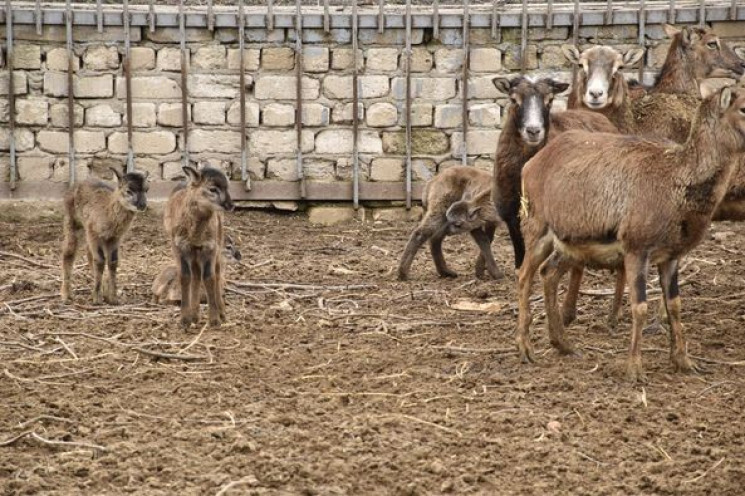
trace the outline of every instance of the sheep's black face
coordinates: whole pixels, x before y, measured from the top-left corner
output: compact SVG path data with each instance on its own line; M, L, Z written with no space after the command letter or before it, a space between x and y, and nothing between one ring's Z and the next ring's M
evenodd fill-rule
M229 192L229 184L224 173L216 169L210 168L205 168L202 172L204 195L208 199L222 210L231 211L235 208Z
M236 263L241 261L242 255L240 251L236 245L233 239L229 235L225 235L223 251L223 259L228 263Z
M133 211L144 211L147 207L147 192L149 188L148 173L134 172L130 172L123 175L117 174L122 206L128 210Z
M448 223L448 234L453 235L471 231L478 228L482 227L483 223L479 214L481 207L472 205L472 203L466 200L459 200L451 205L446 212L446 216Z

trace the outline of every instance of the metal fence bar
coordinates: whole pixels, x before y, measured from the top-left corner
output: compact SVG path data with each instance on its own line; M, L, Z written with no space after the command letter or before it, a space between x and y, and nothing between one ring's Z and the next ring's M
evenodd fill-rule
M323 3L323 22L324 30L327 34L330 30L330 17L329 4L329 0L324 0Z
M706 17L705 0L700 0L699 11L699 26L701 27L705 27L706 19Z
M127 172L132 172L134 168L133 137L133 119L132 104L131 81L131 36L130 29L129 0L123 0L123 18L125 42L125 51L123 65L125 79L126 101L127 137L127 160L126 164Z
M65 20L66 22L66 45L68 61L67 87L68 89L68 144L69 186L75 185L76 179L75 147L74 130L75 125L74 102L74 75L73 77L74 68L73 35L72 36L73 15L70 0L66 0Z
M240 72L239 77L239 95L241 139L241 179L244 184L247 191L250 191L252 186L250 176L247 165L248 161L246 122L245 56L245 25L244 0L239 0L238 7L238 26L239 48L239 68Z
M104 18L103 20L102 4L102 0L96 0L96 13L97 29L99 33L103 33L103 24Z
M527 0L522 0L521 19L521 33L520 56L520 61L521 73L524 74L527 69L527 49L528 27Z
M41 9L41 0L36 0L35 5L35 15L36 33L41 36L42 32L43 16Z
M352 41L353 63L352 88L352 106L353 104L352 117L353 145L352 157L353 161L353 205L355 209L359 209L359 148L358 144L359 126L359 103L358 70L358 23L357 0L352 0Z
M433 5L433 21L432 19L433 27L433 38L439 40L440 35L439 32L440 25L439 4L439 0L434 0Z
M463 166L468 165L468 149L467 145L468 123L468 91L469 73L470 57L469 4L469 0L463 0L463 48L464 54L462 72L461 76L462 92L462 131L463 137L462 141L461 160Z
M552 29L553 25L553 0L547 0L547 6L546 25L546 29Z
M10 189L15 191L17 178L17 171L15 141L15 97L13 49L13 23L12 0L6 0L6 36L7 44L6 51L8 75L8 107L9 129L10 174Z
M607 0L607 5L605 17L604 22L607 26L613 23L613 0Z
M737 0L732 0L730 10L730 16L731 20L736 20L737 16Z
M492 34L491 32L492 37L497 43L501 43L501 29L499 13L500 0L493 0L492 9L492 16L491 20L492 22L491 26Z
M207 27L209 31L214 31L215 23L215 19L213 5L213 0L208 0L207 7Z
M405 89L406 93L405 97L406 129L405 137L406 139L406 161L405 180L406 208L411 210L412 204L412 134L411 111L412 104L411 87L411 61L412 57L411 36L412 25L411 8L411 0L406 0L405 30L405 57L406 61L405 74Z
M673 24L675 23L676 19L676 0L669 0L668 22L668 23Z
M638 24L638 42L644 53L639 63L638 74L639 82L643 84L644 80L644 75L647 56L647 52L645 39L646 35L646 5L645 0L640 0Z
M270 31L274 31L274 17L273 4L273 0L267 0L267 26Z
M385 4L384 0L379 0L378 5L378 33L384 33L385 27L385 19L384 4Z
M296 0L296 12L295 19L296 41L295 61L296 75L296 111L297 155L297 173L300 184L300 197L304 199L306 196L306 185L303 164L302 135L302 121L303 99L302 88L303 66L303 24L302 17L301 0Z
M186 45L185 19L184 4L184 0L180 0L179 5L179 28L181 61L181 96L182 116L183 148L182 162L184 167L190 165L189 148L188 140L189 134L189 120L188 97L188 81L187 76L189 57Z
M148 16L149 30L151 33L155 31L156 23L156 16L154 4L154 0L149 0L148 12Z
M580 0L574 0L574 6L572 19L573 21L573 42L576 47L578 45L579 35L580 20L581 16L580 9Z

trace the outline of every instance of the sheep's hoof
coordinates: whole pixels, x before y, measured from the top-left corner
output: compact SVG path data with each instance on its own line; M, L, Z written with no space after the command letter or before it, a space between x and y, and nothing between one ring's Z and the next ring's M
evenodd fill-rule
M647 383L647 379L646 375L643 370L641 359L630 358L627 363L626 372L627 378L629 382L634 383L638 383L643 384Z
M536 362L535 354L532 345L524 343L518 340L517 347L518 345L518 351L521 363L526 364L530 364Z
M407 281L408 279L408 273L401 271L399 271L397 277L398 280L401 281Z
M685 351L679 353L675 353L671 355L671 359L675 371L685 373L699 373L703 370L690 360Z
M115 296L106 296L105 295L104 300L107 304L114 305L119 305L118 298Z
M443 278L457 278L458 274L455 272L449 269L445 269L439 272L439 276Z
M220 318L218 317L214 317L209 319L209 326L212 328L220 328L222 323Z
M563 311L562 320L564 327L567 327L573 323L576 319L576 311L577 310L573 309L570 311L566 311L568 310Z
M182 316L181 319L180 323L182 328L186 329L190 328L192 324L196 323L196 319L192 316Z
M489 273L493 280L500 280L504 278L505 274L500 270L495 268L488 270Z
M551 341L552 346L562 355L568 356L576 358L582 358L582 353L570 343L562 339L562 340Z

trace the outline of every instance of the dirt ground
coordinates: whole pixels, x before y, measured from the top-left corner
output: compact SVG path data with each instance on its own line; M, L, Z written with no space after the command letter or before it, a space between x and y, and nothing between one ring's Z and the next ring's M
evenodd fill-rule
M312 227L304 215L243 211L228 215L227 226L243 251L242 265L229 266L228 324L217 330L196 328L187 334L178 327L178 308L150 304L150 284L157 270L170 261L157 207L137 218L120 258L121 306L89 306L89 276L80 254L75 272L76 303L64 307L58 299L60 218L55 206L31 205L22 209L2 206L0 225L0 494L442 494L736 494L745 480L744 368L745 316L744 225L717 224L704 244L684 260L682 294L691 354L707 369L702 375L673 374L668 358L666 332L644 336L647 385L629 385L621 374L630 323L627 307L618 332L610 335L605 325L608 296L582 296L578 321L568 331L583 352L582 358L562 358L547 345L541 301L537 300L533 337L541 360L535 365L518 364L512 337L516 321L514 280L478 281L472 277L476 249L468 237L447 239L445 256L461 276L454 280L438 280L427 252L419 253L409 282L396 282L393 271L413 223L354 222L332 227ZM493 245L500 265L508 272L513 259L504 230ZM607 273L590 273L583 287L596 293L613 286ZM457 310L465 303L485 306L490 312Z

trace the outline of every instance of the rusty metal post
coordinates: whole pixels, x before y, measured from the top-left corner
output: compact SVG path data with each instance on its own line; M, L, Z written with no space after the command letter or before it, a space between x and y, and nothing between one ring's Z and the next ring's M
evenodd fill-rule
M730 14L730 19L732 20L736 20L737 18L737 0L733 0L731 1Z
M700 0L699 9L699 26L703 28L704 26L705 28L706 20L706 13L705 0Z
M553 0L547 0L547 6L546 25L546 29L552 29L553 27Z
M528 23L527 0L522 0L521 21L521 36L520 55L520 59L521 73L524 74L527 70L527 49L528 27Z
M674 24L676 21L676 0L669 0L668 21L669 24Z
M303 78L303 34L302 5L301 0L296 0L296 13L295 17L296 43L295 58L296 80L296 115L295 119L297 138L297 166L297 173L300 186L300 195L301 199L306 199L306 185L303 164L302 135L303 95L303 90L302 86Z
M646 7L645 0L640 0L640 4L638 24L638 43L644 52L639 64L638 73L638 77L640 84L644 84L644 74L647 56L646 41L645 43L646 33Z
M378 33L384 33L385 27L385 16L384 7L385 3L384 0L379 0L378 7Z
M102 4L102 0L96 0L96 13L97 29L99 33L103 33L103 19Z
M35 5L35 18L36 32L38 35L42 35L43 15L41 9L41 0L36 0Z
M132 138L133 120L131 82L131 36L130 29L129 0L123 0L123 21L125 41L125 49L123 67L125 79L126 101L127 137L127 159L126 164L127 172L132 172L134 168L133 137Z
M183 142L184 149L182 158L183 166L188 166L190 163L188 138L189 136L189 121L188 98L188 81L187 74L189 62L189 55L186 45L185 19L184 4L184 0L179 0L179 26L180 42L181 62L182 118Z
M405 97L406 131L406 161L405 180L406 208L411 210L412 204L412 134L411 111L412 104L411 87L411 66L412 52L411 31L412 27L411 8L411 0L406 0L406 12L405 19L406 35L405 58L406 62L405 75L405 89L406 93Z
M352 156L353 160L353 205L355 209L359 209L359 189L360 185L359 176L359 147L358 143L359 135L359 98L358 65L358 21L357 0L352 0L352 41L353 63L352 88L352 103L353 107L352 116L353 146Z
M433 38L439 40L440 35L439 34L440 23L439 8L439 0L434 0L433 5Z
M247 164L248 160L246 121L245 56L245 25L244 0L239 0L238 11L239 63L240 75L239 74L240 116L241 140L241 179L244 184L246 190L250 191L252 186Z
M493 39L495 39L496 43L501 43L501 29L499 13L500 0L493 0L492 11L492 19L491 28L492 32L491 34Z
M156 23L156 16L154 4L154 0L149 0L148 15L149 30L151 33L155 31Z
M461 77L462 107L462 132L463 136L462 143L462 153L461 160L463 166L468 165L468 149L467 145L468 125L468 86L470 58L470 30L469 7L469 0L463 0L463 29L462 33L463 41L463 51L464 53Z
M274 29L274 19L273 0L267 0L267 24L268 30L273 31Z
M607 26L613 23L613 0L607 0L606 14L605 15L604 22Z
M67 86L68 92L68 144L69 186L75 185L76 179L75 143L74 134L75 121L74 108L74 63L73 40L72 28L73 24L73 12L71 6L70 0L66 0L65 20L66 22L66 43L68 62Z
M13 49L13 23L12 0L6 0L6 35L7 47L6 51L8 75L8 96L9 140L10 164L10 189L15 191L17 178L17 170L15 140L15 97Z
M578 45L579 35L579 29L581 21L580 0L574 0L573 19L573 42L576 47Z
M323 3L323 20L324 32L328 33L330 30L330 17L329 4L329 0L324 0Z
M213 0L208 0L207 7L207 27L209 31L214 31L215 23L215 19L213 5Z

